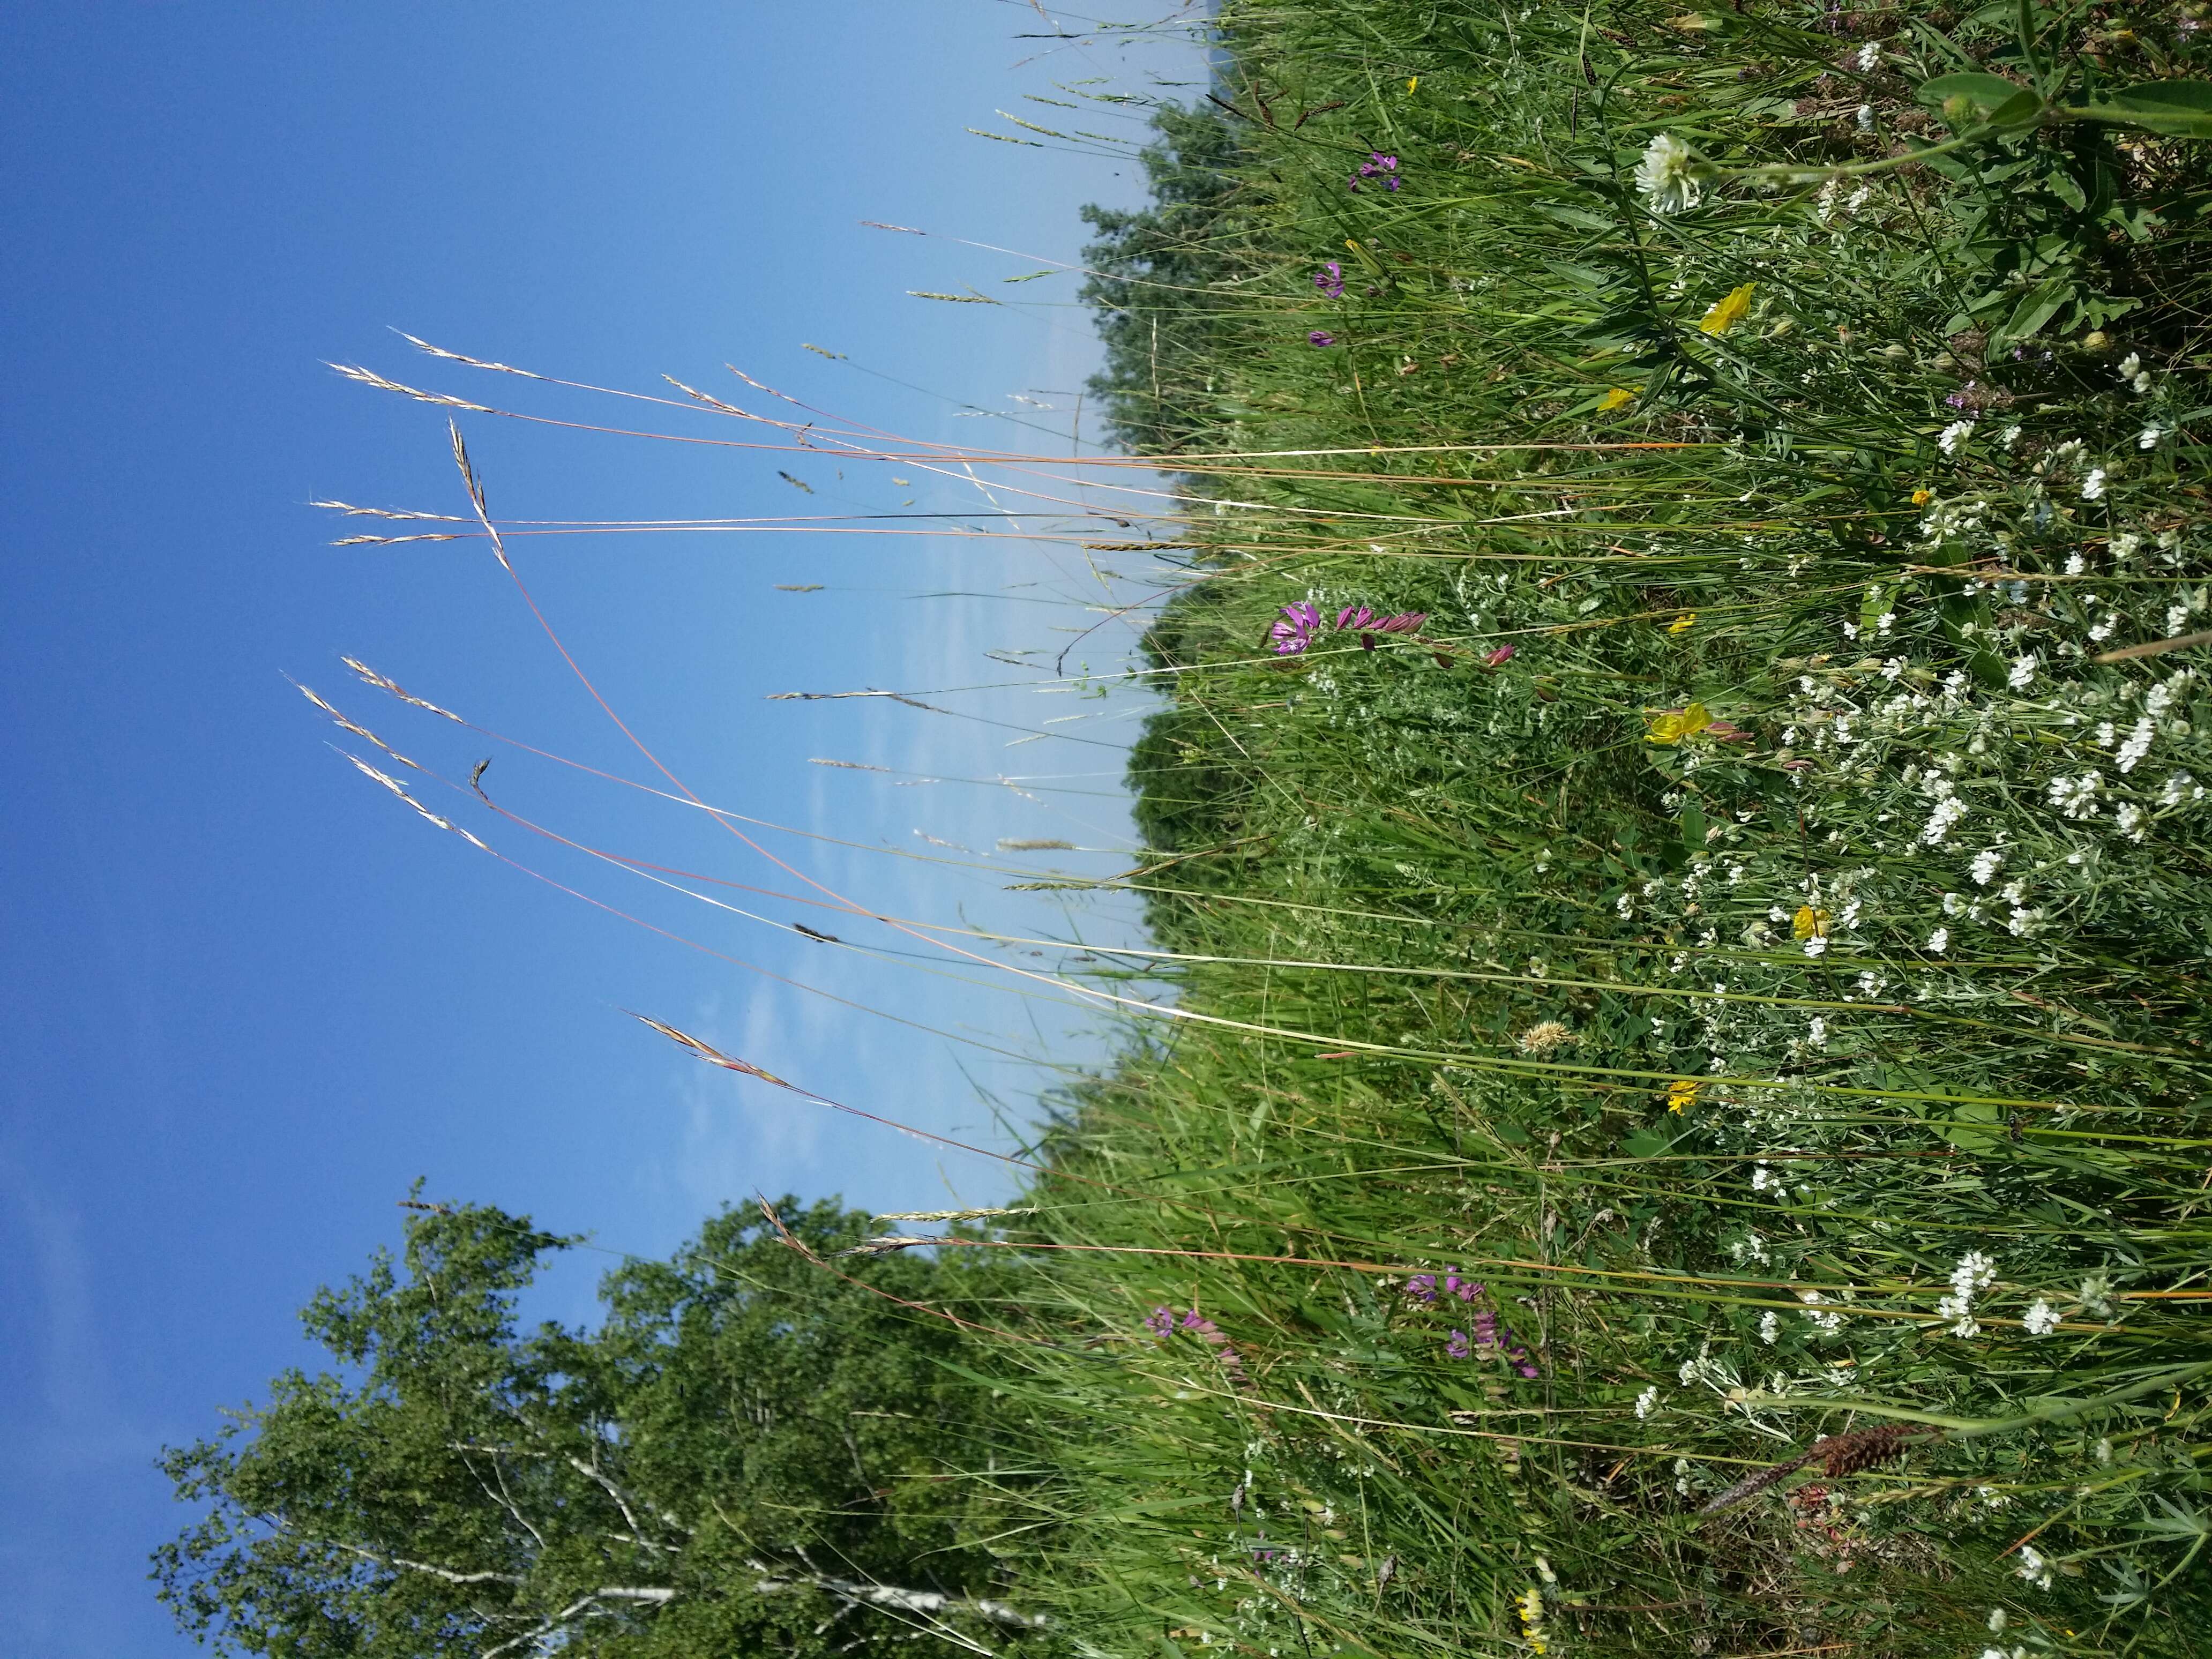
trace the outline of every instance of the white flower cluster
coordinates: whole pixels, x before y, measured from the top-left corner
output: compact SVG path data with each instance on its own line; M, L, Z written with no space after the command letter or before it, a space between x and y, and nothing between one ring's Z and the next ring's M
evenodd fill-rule
M1954 1293L1940 1299L1937 1310L1938 1317L1949 1324L1952 1334L1968 1339L1980 1334L1981 1327L1972 1316L1972 1304L1977 1295L1995 1281L1996 1266L1992 1259L1978 1251L1971 1251L1960 1259L1949 1277Z
M1635 172L1635 183L1651 213L1664 215L1684 211L1695 207L1701 198L1702 188L1695 174L1692 153L1686 145L1668 133L1659 133L1652 138Z

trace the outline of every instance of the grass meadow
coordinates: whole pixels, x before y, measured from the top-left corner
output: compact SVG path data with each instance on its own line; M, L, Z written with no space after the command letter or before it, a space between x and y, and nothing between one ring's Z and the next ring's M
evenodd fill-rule
M1001 1549L1043 1556L1025 1591L1086 1654L2189 1654L2212 1632L2208 1495L2208 875L2206 351L2204 7L1413 4L1231 0L1212 96L1158 121L1150 213L1100 216L1090 290L1113 357L1105 388L1121 437L1177 477L1184 571L1145 642L1162 702L1132 762L1148 858L1134 874L1182 1017L1133 1030L1124 1063L1064 1095L1019 1244L1024 1286L975 1363L1037 1442L1050 1478L1007 1498Z

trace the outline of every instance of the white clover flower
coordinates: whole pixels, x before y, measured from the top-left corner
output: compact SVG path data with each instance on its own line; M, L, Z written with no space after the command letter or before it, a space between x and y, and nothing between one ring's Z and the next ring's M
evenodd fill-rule
M2185 799L2193 800L2203 797L2203 788L2195 784L2191 774L2185 771L2176 771L2162 786L2158 799L2160 805L2169 807L2179 805Z
M1826 953L1828 943L1825 938L1814 936L1805 940L1802 947L1804 955L1809 957L1817 957Z
M2049 1562L2031 1545L2022 1545L2020 1553L2021 1559L2015 1571L2020 1577L2045 1590L2051 1589L2053 1576Z
M1659 1395L1658 1387L1655 1384L1648 1387L1638 1395L1634 1405L1635 1414L1638 1419L1647 1419L1656 1404Z
M2164 435L2164 430L2154 422L2145 427L2137 436L2136 442L2139 450L2147 451L2155 448Z
M1871 73L1879 66L1881 60L1881 51L1878 43L1869 42L1862 46L1854 59L1855 67L1861 73Z
M2008 686L2014 690L2025 690L2034 680L2039 665L2038 660L2033 653L2027 653L2015 659L2010 667L2008 676Z
M1774 1310L1769 1310L1762 1314L1759 1324L1759 1335L1763 1343L1771 1346L1777 1340L1779 1331L1779 1317Z
M2106 469L2098 467L2092 469L2085 477L2081 487L2081 498L2087 501L2100 500L2106 493Z
M2130 802L2121 805L2116 811L2116 820L2119 830L2133 842L2139 843L2145 840L2148 831L2148 814L2136 804Z
M2002 864L2004 856L2002 851L1991 848L1976 854L1970 866L1970 875L1977 884L1984 887L1988 886Z
M2011 913L2007 921L2008 931L2016 937L2027 937L2037 931L2045 914L2040 908L2016 908Z
M2186 623L2190 614L2190 607L2185 603L2178 603L2169 607L2166 614L2165 622L2166 636L2171 637L2178 635Z
M2154 687L2145 694L2144 703L2146 713L2154 719L2163 716L2186 684L2191 676L2190 670L2178 672Z
M1949 934L1947 927L1939 926L1929 934L1925 948L1929 954L1941 955L1947 950L1949 941Z
M1697 206L1703 190L1694 173L1693 155L1687 146L1670 134L1660 132L1652 138L1635 172L1635 182L1650 212L1662 215L1684 211Z
M2045 1299L2039 1297L2031 1305L2024 1316L2023 1326L2029 1334L2039 1338L2048 1335L2060 1323L2060 1316Z
M1947 456L1954 455L1975 429L1976 421L1966 419L1955 422L1943 428L1938 438L1939 449Z

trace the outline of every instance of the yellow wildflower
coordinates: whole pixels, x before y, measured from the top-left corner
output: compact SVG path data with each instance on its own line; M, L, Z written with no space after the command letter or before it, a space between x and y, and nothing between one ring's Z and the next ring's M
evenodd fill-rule
M1676 1080L1669 1085L1667 1093L1668 1109L1672 1113L1680 1114L1696 1103L1702 1087L1700 1080L1684 1079Z
M1702 702L1692 702L1683 709L1665 711L1648 717L1647 741L1670 746L1705 730L1713 722L1709 712Z
M1807 904L1800 907L1795 913L1792 922L1793 937L1802 942L1814 938L1826 939L1830 931L1830 915L1826 910Z
M1419 76L1409 78L1407 86L1407 94L1412 95L1417 89L1419 80Z
M1668 632L1672 635L1679 635L1687 631L1697 623L1698 612L1686 611L1668 625Z
M1542 1626L1543 1607L1541 1591L1538 1587L1532 1585L1517 1599L1520 1618L1524 1628L1524 1635L1534 1652L1541 1655L1547 1652L1547 1637Z
M1924 506L1933 500L1933 490L1923 488L1914 490L1911 497L1911 501L1915 506Z
M1616 386L1607 391L1596 405L1596 412L1608 412L1623 407L1633 402L1637 394L1630 389Z
M1723 299L1714 303L1705 314L1698 325L1701 331L1711 336L1721 335L1747 314L1756 283L1747 283L1735 289Z

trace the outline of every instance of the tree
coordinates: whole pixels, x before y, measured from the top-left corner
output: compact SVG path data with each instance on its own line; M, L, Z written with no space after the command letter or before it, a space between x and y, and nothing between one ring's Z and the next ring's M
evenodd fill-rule
M912 1255L811 1261L757 1220L726 1210L669 1261L625 1265L602 1283L609 1314L599 1331L517 1328L514 1304L546 1257L575 1244L492 1207L427 1206L407 1223L402 1261L380 1250L367 1274L315 1297L301 1318L343 1374L287 1372L216 1437L164 1454L179 1498L206 1506L204 1516L155 1553L155 1578L181 1628L225 1650L304 1659L575 1655L654 1659L865 1651L923 1629L981 1653L1036 1625L1004 1604L1006 1566L968 1540L967 1515L994 1483L947 1477L996 1466L988 1395L945 1364L960 1352L961 1328L924 1310L976 1295L984 1269ZM866 1216L786 1199L778 1207L791 1236L821 1259L864 1237Z
M1231 206L1241 187L1232 168L1240 157L1234 133L1212 111L1164 105L1153 115L1158 142L1141 151L1152 204L1133 211L1086 204L1080 214L1098 238L1084 250L1085 264L1095 272L1079 294L1095 309L1106 366L1087 386L1102 402L1115 440L1136 454L1167 454L1203 430L1211 415L1200 390L1218 324L1239 301L1235 292L1213 287L1235 271Z

